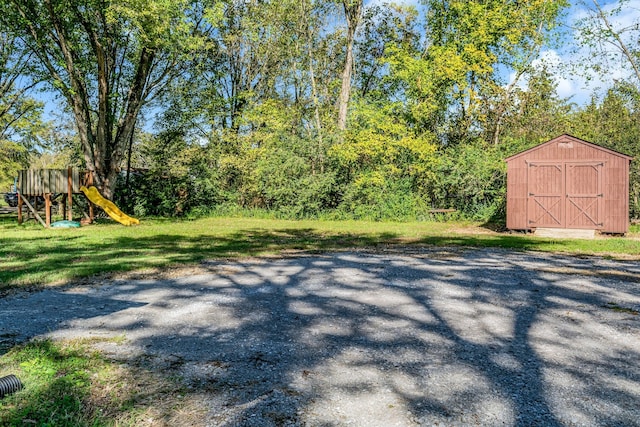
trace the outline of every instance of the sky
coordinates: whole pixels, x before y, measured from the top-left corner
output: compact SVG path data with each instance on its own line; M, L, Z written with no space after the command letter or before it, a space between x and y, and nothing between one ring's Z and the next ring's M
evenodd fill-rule
M572 5L566 12L562 25L563 35L558 46L542 48L539 58L531 65L540 67L544 65L554 73L557 86L557 93L559 97L566 98L579 105L583 105L589 102L594 92L601 95L613 82L617 78L627 77L629 73L629 65L619 58L609 61L605 66L608 74L604 77L593 72L586 72L578 73L571 69L565 64L573 64L582 65L585 61L589 61L590 53L586 48L580 48L576 40L577 36L574 30L575 23L589 15L588 5L593 8L592 0L570 0ZM640 21L640 0L629 0L624 2L624 9L611 21L615 29L626 28ZM365 0L365 5L392 3L421 7L421 0ZM604 10L608 12L619 6L621 2L616 0L598 0ZM515 73L511 73L505 78L509 82L513 81ZM526 86L526 79L520 81L520 86Z
M582 104L587 103L595 89L600 93L610 87L614 80L629 77L631 71L628 62L619 53L602 65L607 71L606 76L599 75L594 72L581 74L571 73L560 69L556 75L557 89L558 95L562 97L570 97L575 103ZM563 25L568 31L564 46L556 49L545 49L541 52L541 56L536 64L549 63L557 65L567 63L590 61L590 51L586 48L579 48L575 51L578 46L577 40L570 38L578 36L572 30L576 22L587 17L589 12L584 6L574 6L568 12ZM624 4L624 8L621 12L611 19L612 26L617 30L630 27L640 22L640 0L630 0ZM619 1L600 0L600 5L606 13L621 5ZM630 44L634 42L626 36L624 41ZM587 4L592 5L591 0L586 0Z

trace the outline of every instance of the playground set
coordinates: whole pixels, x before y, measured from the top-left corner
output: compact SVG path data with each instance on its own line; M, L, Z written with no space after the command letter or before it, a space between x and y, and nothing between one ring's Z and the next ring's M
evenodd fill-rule
M52 226L51 219L51 213L53 201L62 196L62 211L68 222L73 222L73 195L83 194L88 200L88 213L84 212L84 222L91 223L94 219L94 206L98 206L114 220L124 225L139 224L139 220L125 214L112 202L102 196L93 184L93 174L89 171L82 171L70 167L66 169L55 169L25 170L19 171L17 182L18 204L18 224L23 223L23 206L26 206L33 215L44 227L48 228ZM45 220L38 214L37 199L44 199ZM34 203L29 202L30 198Z

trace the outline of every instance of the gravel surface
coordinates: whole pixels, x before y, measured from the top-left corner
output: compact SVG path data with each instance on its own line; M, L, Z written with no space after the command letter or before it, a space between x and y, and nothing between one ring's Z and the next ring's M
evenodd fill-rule
M177 376L188 387L206 398L207 414L202 417L202 426L271 426L294 425L325 426L503 425L514 426L640 426L640 267L638 263L534 253L520 253L491 249L472 250L432 248L367 252L344 252L273 259L209 262L191 272L171 278L112 280L100 284L14 294L0 299L0 340L22 341L39 335L59 338L124 336L124 343L97 342L101 349L116 360L147 359L151 366Z

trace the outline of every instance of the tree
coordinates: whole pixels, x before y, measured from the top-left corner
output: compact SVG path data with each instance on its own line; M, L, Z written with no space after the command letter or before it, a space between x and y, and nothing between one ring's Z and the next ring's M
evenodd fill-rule
M580 43L589 49L590 57L583 62L588 70L597 72L607 81L614 80L612 87L608 89L601 104L595 99L577 116L576 127L581 130L587 139L636 157L640 151L639 139L640 131L638 124L640 109L640 24L639 18L629 19L629 12L633 6L629 0L621 0L612 4L601 3L597 0L585 1L581 3L586 10L586 16L576 23L576 27ZM637 162L632 162L630 174L631 214L637 218L640 214L640 169Z
M516 145L515 150L519 151L541 143L566 132L570 128L571 114L574 107L567 99L561 99L556 95L557 85L552 74L545 66L537 71L530 73L526 89L515 88L513 96L514 101L511 107L503 112L503 117L501 121L503 126L503 140L513 141Z
M387 57L394 51L402 51L419 57L421 37L418 25L418 12L414 7L391 4L367 6L364 10L354 49L354 60L358 65L354 70L354 85L358 97L376 101L393 100L397 92L397 82L390 78L387 63Z
M342 81L339 99L339 108L337 125L339 129L344 131L346 128L347 115L349 102L351 91L351 83L353 67L353 48L355 40L355 34L362 17L363 0L343 0L342 3L347 24L346 43L346 50L344 66L342 74Z
M162 90L180 71L181 57L194 49L193 35L202 21L190 14L194 10L187 0L135 0L131 1L111 0L6 0L0 7L2 25L15 36L23 40L31 53L35 66L32 75L47 82L51 88L61 95L73 115L84 154L85 166L94 173L95 182L107 198L111 198L119 169L142 108Z
M617 82L606 93L601 101L594 97L590 103L582 109L573 115L572 133L585 139L628 155L635 156L640 152L640 91L636 86L626 82ZM633 218L640 218L640 162L632 160L630 168L630 213Z
M8 184L13 182L17 170L28 167L29 155L39 144L41 135L46 127L41 118L43 104L29 97L29 93L39 82L27 78L25 74L28 69L31 56L25 49L20 40L4 31L0 31L0 188L4 189Z
M390 57L392 72L404 82L408 111L415 123L426 131L437 133L442 143L446 145L468 140L494 127L486 115L488 109L484 104L488 102L503 104L506 95L502 89L505 83L502 77L504 70L515 70L518 74L527 68L544 39L545 34L554 28L559 13L566 1L529 0L523 1L485 0L423 0L427 10L425 26L425 47L417 54L396 49Z
M640 50L639 46L640 38L640 20L625 23L626 19L620 19L632 7L629 0L621 0L610 6L602 6L598 0L582 1L582 5L586 10L586 16L577 22L576 27L580 42L589 49L594 56L585 62L593 69L604 75L609 75L611 71L610 63L616 64L616 68L620 68L618 64L625 64L630 76L640 88Z
M240 169L249 173L254 165L247 165L246 160L274 134L292 142L302 138L313 140L314 150L309 151L312 174L324 170L326 145L331 141L331 127L335 125L335 94L331 85L339 78L340 62L336 53L344 44L336 31L324 31L325 21L335 3L308 0L252 1L229 1L223 2L223 20L209 38L210 51L194 61L193 72L173 85L165 105L170 105L163 125L182 129L196 138L215 147L225 164L243 165ZM231 181L239 184L241 173L234 171L230 176Z

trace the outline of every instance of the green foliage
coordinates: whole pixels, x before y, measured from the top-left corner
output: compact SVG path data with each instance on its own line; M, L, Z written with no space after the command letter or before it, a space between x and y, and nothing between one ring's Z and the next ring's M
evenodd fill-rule
M255 178L258 186L258 190L263 202L263 207L284 213L286 217L295 218L301 218L314 217L331 205L335 180L334 174L330 173L315 172L311 170L311 164L305 158L282 148L271 151L264 151L256 161Z
M18 170L28 167L30 155L36 152L42 142L43 133L48 129L42 119L43 103L36 100L29 96L36 83L24 75L29 66L31 58L22 40L2 28L0 32L0 192L6 191L16 176Z
M195 30L202 22L202 4L186 0L152 0L110 1L88 0L77 1L63 0L11 0L0 3L0 24L7 33L24 42L30 59L29 64L20 72L36 81L42 81L62 98L73 115L87 168L94 172L94 182L107 197L111 197L121 163L135 129L135 124L144 105L154 98L189 65L186 59L202 46L201 32Z
M436 148L428 134L415 135L405 122L395 114L395 106L374 105L360 101L352 113L351 129L347 132L342 143L334 145L329 153L343 189L343 196L339 209L342 215L350 213L356 218L381 219L403 219L424 216L430 203L427 190L429 184L433 179L433 165L436 161Z
M616 64L619 71L626 75L617 81L633 82L636 87L640 84L640 50L638 46L638 38L640 34L640 20L628 11L634 8L634 4L629 0L619 0L613 3L595 0L582 3L583 9L581 16L575 23L577 42L590 51L590 55L577 71L584 73L590 78L589 74L593 72L598 74L605 80L611 79L611 64Z
M362 173L357 179L346 188L342 202L334 216L338 218L352 218L378 221L383 220L389 220L404 221L416 219L424 220L428 217L429 203L412 189L411 180L403 179L393 181L387 179L380 173L376 172Z
M631 217L640 218L640 163L637 159L640 154L640 89L632 85L623 82L619 82L607 92L603 100L599 102L595 99L585 108L573 116L573 133L587 140L622 153L636 157L630 167L630 205Z
M8 191L10 186L13 184L18 171L27 167L28 165L29 153L25 147L12 141L0 140L0 192Z
M472 136L477 126L493 127L484 115L485 103L489 100L488 93L499 93L504 84L500 75L501 69L506 68L519 72L529 64L542 44L546 35L555 25L559 12L567 2L559 1L531 0L512 5L500 0L454 0L448 1L424 0L427 7L426 32L426 48L416 51L395 47L391 49L388 56L392 74L402 82L410 115L417 126L437 133L446 144L456 143Z
M357 66L354 72L354 88L360 98L383 102L396 94L399 90L400 80L392 78L386 65L388 58L393 56L392 51L397 55L404 51L406 57L412 54L418 56L421 40L417 10L413 7L393 4L386 4L382 5L373 5L365 9L357 36L355 47L355 62Z
M455 208L465 217L476 220L488 220L504 222L505 218L506 168L504 146L491 145L481 140L475 140L465 143L442 149L441 160L437 166L437 179L432 186L433 198L439 206L445 208Z
M506 140L513 139L527 141L530 146L540 144L565 133L570 133L571 114L575 106L565 99L557 98L557 84L552 74L545 66L540 69L530 73L526 89L519 89L515 91L513 105L505 112L504 123L504 129L502 134Z
M210 151L205 147L195 144L187 144L181 134L171 133L165 133L155 136L146 136L140 148L141 156L145 159L147 168L132 172L129 178L129 186L126 185L126 175L121 174L117 194L118 203L136 216L183 216L195 207L212 205L219 201L220 193L218 188L215 163Z
M240 205L246 208L261 208L273 210L286 217L295 218L314 217L332 204L335 197L335 174L326 164L326 141L305 131L301 124L301 116L300 111L281 102L270 101L253 107L246 112L246 125L255 128L253 132L242 135L232 135L230 146L235 146L236 150L228 150L229 144L227 140L226 153L220 154L221 186L230 194L235 194Z
M505 157L567 132L636 157L640 151L640 97L635 80L619 81L611 91L582 109L557 96L557 76L546 68L533 65L557 25L566 1L422 0L423 7L367 2L359 19L360 2L289 0L275 2L218 0L180 1L12 0L1 6L5 27L0 59L7 65L24 63L22 39L40 53L29 60L27 86L41 77L62 94L73 111L77 133L48 134L52 142L33 164L39 167L85 164L107 180L126 167L125 154L132 142L134 168L129 177L120 172L116 203L135 216L200 216L213 212L240 212L282 218L312 218L427 219L431 209L456 208L458 218L504 220ZM8 186L17 169L25 166L34 141L41 139L40 105L13 89L0 103L29 107L8 138L0 139L0 186ZM621 48L616 29L602 30L623 8L602 9L593 1L592 14L580 23L586 45L607 41ZM152 105L158 116L154 134L134 133L139 112L160 94L163 102ZM631 215L640 216L640 162L632 162ZM355 41L353 77L349 80L343 72L349 41ZM348 118L336 125L336 115L351 84ZM350 10L359 21L353 38L344 35ZM637 29L629 26L623 33L636 35ZM50 31L57 21L60 30ZM64 56L64 46L73 54Z

